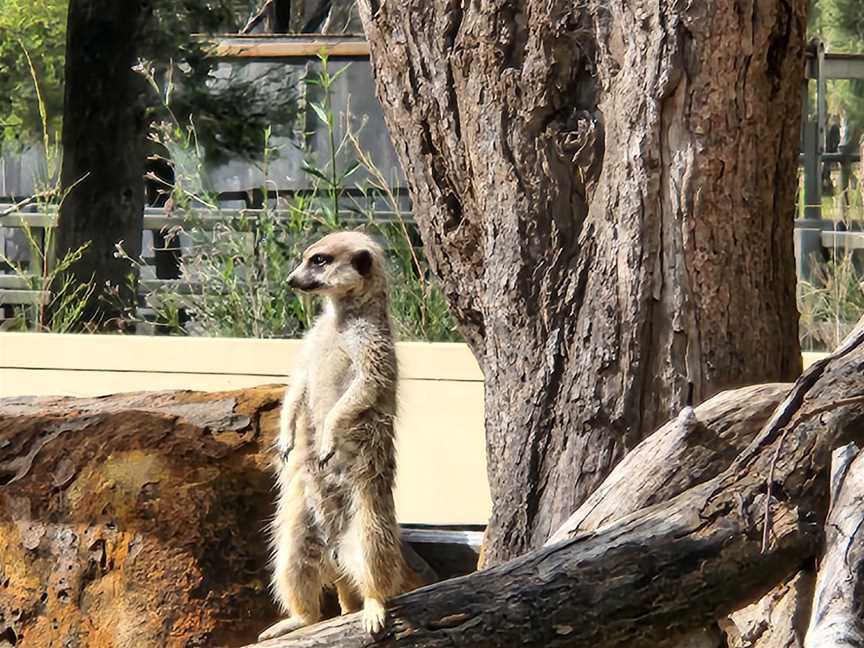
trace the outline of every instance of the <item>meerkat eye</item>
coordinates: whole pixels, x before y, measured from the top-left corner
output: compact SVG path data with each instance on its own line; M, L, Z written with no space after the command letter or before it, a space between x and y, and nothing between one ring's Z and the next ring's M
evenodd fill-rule
M310 262L314 265L318 266L322 266L326 265L332 261L332 257L327 255L321 254L315 254L310 258Z

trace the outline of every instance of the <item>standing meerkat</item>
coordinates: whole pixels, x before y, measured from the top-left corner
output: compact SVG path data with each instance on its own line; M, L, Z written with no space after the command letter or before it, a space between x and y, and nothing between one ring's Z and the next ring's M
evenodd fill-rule
M293 289L325 297L325 309L306 336L301 358L283 401L277 442L279 495L273 529L274 556L272 585L277 600L289 617L262 632L262 641L322 620L321 599L324 587L335 586L342 614L362 609L364 629L374 634L384 628L386 599L416 585L402 555L392 493L395 476L394 422L396 414L397 365L389 315L383 251L369 236L355 232L337 232L324 237L304 252L302 262L287 280Z

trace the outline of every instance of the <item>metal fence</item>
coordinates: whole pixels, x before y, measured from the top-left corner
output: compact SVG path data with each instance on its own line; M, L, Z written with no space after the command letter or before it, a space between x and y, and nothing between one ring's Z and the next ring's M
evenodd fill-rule
M219 226L242 221L248 223L250 240L257 220L265 212L260 209L222 209L218 211L194 209L185 210L181 217L166 214L163 208L147 207L144 212L143 222L142 269L138 284L139 303L144 305L144 296L167 288L177 294L200 293L199 283L175 277L169 278L160 277L156 268L157 254L168 249L180 256L193 245L184 231L191 227L200 232L208 232ZM47 286L42 286L38 268L31 268L28 237L20 235L14 247L7 245L5 256L28 271L22 276L0 262L0 322L13 314L8 307L48 303L50 296ZM57 207L31 207L10 214L1 220L2 227L13 232L29 229L31 238L44 250L47 230L56 227L58 218ZM413 233L414 225L411 213L378 210L374 213L377 224L405 224ZM344 214L341 222L348 226L362 225L367 220L363 215L351 212ZM164 232L178 232L168 248L160 247ZM291 218L291 211L273 210L269 213L277 219L286 221ZM138 313L144 316L152 315L146 307ZM0 214L11 206L0 203Z
M219 38L214 51L220 62L217 75L227 83L232 76L264 83L275 75L291 79L302 103L314 100L302 78L319 67L318 53L325 48L334 67L349 65L333 86L332 105L336 116L336 138L341 138L347 123L357 132L360 143L390 182L400 210L410 214L410 201L401 169L385 127L381 108L374 95L368 45L360 36L254 36ZM839 170L840 212L843 216L844 196L855 179L852 170L861 161L858 143L840 140L832 146L827 105L827 82L840 79L864 79L864 54L828 54L820 43L808 49L805 80L802 90L803 114L801 136L804 211L796 220L795 243L799 278L811 279L813 259L822 260L841 253L860 256L864 246L864 221L826 218L822 206L822 179L830 169ZM198 223L236 217L237 210L262 208L264 195L260 188L268 181L270 196L284 198L310 191L312 179L301 170L304 159L324 153L329 145L327 134L311 111L304 111L295 130L302 134L302 148L289 135L273 142L283 153L269 164L268 178L257 164L236 158L204 169L208 188L219 196L221 215L198 214ZM23 196L34 193L35 181L45 163L34 150L14 158L0 158L0 195ZM20 227L26 222L35 229L54 226L57 214L28 212L0 219L0 250L10 257L27 253ZM25 287L28 282L18 277L0 274L0 304L28 303L46 296ZM145 212L143 250L152 258L162 228L177 226L177 219L165 215L161 210L149 209ZM142 289L153 289L153 282L173 279L144 276Z
M290 85L300 106L318 100L316 86L303 83L303 78L320 70L319 52L326 50L331 71L342 70L331 89L330 103L334 116L335 140L341 141L348 127L388 183L390 192L402 217L411 224L411 206L403 175L388 135L374 91L368 45L362 37L352 36L258 36L218 38L213 51L218 63L215 72L217 84L246 83L273 84L273 92ZM290 213L278 210L283 201L314 193L314 178L302 170L305 161L329 157L330 137L313 110L303 110L293 125L293 132L272 138L269 145L280 153L268 162L266 173L257 162L236 158L204 166L200 181L209 195L217 195L218 210L192 209L182 218L174 217L157 208L147 207L144 214L142 247L144 266L138 290L143 294L169 286L179 291L195 291L197 286L184 284L175 276L159 276L153 263L164 244L162 231L194 225L199 230L235 220L242 214L253 223L266 201L277 217L288 218ZM25 267L29 266L29 243L22 230L27 225L39 243L45 240L44 230L57 226L56 208L31 206L0 219L0 252ZM0 213L7 211L13 201L36 193L40 178L45 182L45 158L36 147L13 156L0 157L0 196L6 196L9 203L0 205ZM43 303L49 296L33 275L23 277L0 265L0 319L9 314L11 305ZM394 221L393 204L348 187L342 192L345 202L357 206L380 222ZM349 210L339 220L348 225L366 219ZM367 171L361 167L351 177L352 184L363 185ZM342 149L338 163L349 165L354 152ZM188 243L181 234L173 252L181 254Z
M850 218L849 201L850 190L856 182L853 171L861 162L861 142L850 140L847 128L829 125L828 98L828 85L830 81L864 79L864 54L827 53L823 43L811 44L807 54L805 79L802 89L801 163L803 180L802 195L803 209L796 220L795 239L798 277L812 279L814 260L818 263L837 255L859 255L864 248L864 220ZM824 214L823 182L833 171L837 177L835 214Z

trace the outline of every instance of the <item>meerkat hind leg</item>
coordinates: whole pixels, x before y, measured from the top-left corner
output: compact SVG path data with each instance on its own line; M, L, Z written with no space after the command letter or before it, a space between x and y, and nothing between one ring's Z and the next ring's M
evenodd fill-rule
M296 475L289 484L287 492L283 493L277 509L273 584L276 597L284 611L290 613L290 621L298 627L315 623L322 620L321 597L325 582L323 573L325 564L322 558L322 543L314 522L314 517L304 501L302 475Z
M346 614L356 612L361 610L363 602L361 597L355 586L351 583L349 579L343 576L336 581L336 587L341 614Z
M389 597L399 593L401 583L403 562L397 528L392 512L392 501L373 492L366 491L356 494L356 510L348 529L341 539L339 555L343 567L356 585L363 602L363 628L373 634L383 630L386 616L385 603Z

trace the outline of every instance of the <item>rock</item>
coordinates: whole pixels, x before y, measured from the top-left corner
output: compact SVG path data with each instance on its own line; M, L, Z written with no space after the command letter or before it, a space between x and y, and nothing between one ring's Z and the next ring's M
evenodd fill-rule
M253 641L259 631L279 617L268 592L266 524L272 509L273 493L268 450L276 430L281 389L273 386L222 393L164 392L120 395L94 399L40 398L0 399L0 646L86 648L236 646Z

